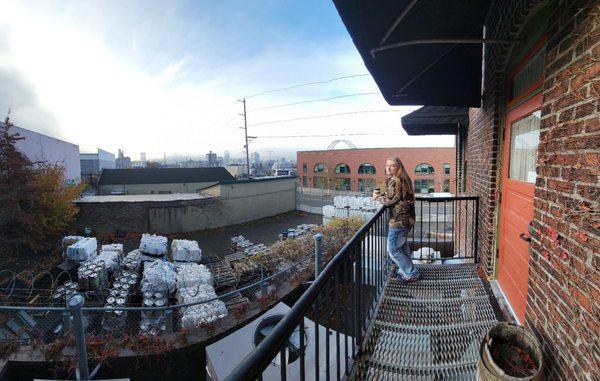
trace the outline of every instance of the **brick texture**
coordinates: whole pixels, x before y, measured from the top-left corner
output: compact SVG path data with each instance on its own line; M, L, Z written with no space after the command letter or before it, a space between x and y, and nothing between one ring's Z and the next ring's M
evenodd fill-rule
M373 179L377 185L381 188L385 182L385 164L387 158L396 156L401 159L412 180L434 180L435 192L441 192L445 180L450 181L450 191L455 193L456 164L455 148L411 148L401 147L399 148L345 149L317 151L301 151L297 153L297 161L299 181L299 185L302 185L303 177L306 177L308 187L315 187L314 176L325 176L330 178L350 178L351 191L358 191L358 179ZM417 165L423 163L430 163L435 170L435 174L416 174L415 169ZM364 163L370 163L376 167L376 175L364 174L358 174L358 167ZM350 168L351 174L334 174L334 168L341 163L346 163ZM327 169L328 174L314 173L312 168L319 163L324 163ZM450 174L444 174L443 163L450 163ZM303 167L306 163L306 172L303 171Z
M543 340L546 357L550 364L549 379L574 380L590 380L599 378L600 340L600 219L600 129L600 4L590 5L575 1L573 6L558 8L552 16L548 32L542 114L534 204L535 208L534 222L535 232L532 238L526 317L526 324Z
M547 39L543 87L543 102L534 203L534 231L530 247L529 282L525 323L543 343L546 362L548 366L547 380L599 380L600 346L600 207L600 6L597 1L557 1L546 30ZM498 189L501 172L501 128L506 112L506 67L509 47L495 44L485 50L482 108L470 110L470 124L466 138L459 143L465 145L467 193L480 195L479 252L484 270L490 275L494 274L497 233ZM515 38L541 1L521 1L498 0L492 3L487 28L487 38Z

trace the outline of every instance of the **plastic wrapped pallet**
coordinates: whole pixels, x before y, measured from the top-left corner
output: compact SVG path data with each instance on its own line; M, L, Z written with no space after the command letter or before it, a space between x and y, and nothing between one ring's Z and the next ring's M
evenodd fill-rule
M120 257L123 257L123 252L124 254L123 248L123 244L118 243L114 243L112 244L108 244L102 245L101 250L102 251L113 251L118 253Z
M329 218L333 217L335 208L335 206L331 205L324 205L322 209L323 211L323 216Z
M228 312L225 303L218 299L208 302L202 302L211 299L216 298L216 294L213 287L208 285L198 285L200 286L189 288L185 288L178 290L179 303L200 303L189 307L182 308L181 313L181 327L188 328L198 326L213 322L226 316Z
M65 249L79 241L85 238L86 237L78 236L65 236L62 241L62 248Z
M67 259L75 261L85 261L97 252L97 241L95 237L89 237L78 241L67 248Z
M174 266L172 263L162 260L158 260L153 262L148 262L145 264L142 283L142 290L144 291L149 290L155 292L161 291L170 293L175 291L177 278Z
M147 234L143 234L141 239L139 248L141 252L150 255L161 256L166 254L168 249L168 240L166 237L154 235Z
M201 260L201 249L200 249L197 241L185 240L173 240L171 245L172 257L174 261L197 262Z
M192 263L185 263L187 264L177 265L177 288L181 289L193 287L197 285L213 285L213 278L211 273L206 266Z
M113 272L119 268L120 262L120 256L118 252L105 250L100 252L100 254L93 259L93 262L96 263L103 261L108 272Z

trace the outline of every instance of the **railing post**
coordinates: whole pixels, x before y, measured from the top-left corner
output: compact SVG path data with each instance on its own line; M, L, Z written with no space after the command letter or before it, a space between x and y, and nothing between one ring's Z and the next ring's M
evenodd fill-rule
M89 380L89 374L87 354L85 340L85 336L83 327L82 310L84 300L82 296L77 294L68 299L68 307L73 317L73 324L76 342L76 349L78 360L78 365L80 378L84 380Z
M322 252L321 248L323 237L322 233L318 233L313 236L315 241L315 279L318 277L321 272L321 266Z
M165 311L165 329L167 333L172 333L174 329L173 318L173 310L171 309L169 309Z
M64 310L62 314L63 326L63 330L62 328L63 335L67 335L71 330L72 323L71 320L71 315L68 310Z
M475 218L474 247L474 263L478 263L478 226L479 218L478 220L479 214L479 198L478 196L475 200L475 213L474 220Z

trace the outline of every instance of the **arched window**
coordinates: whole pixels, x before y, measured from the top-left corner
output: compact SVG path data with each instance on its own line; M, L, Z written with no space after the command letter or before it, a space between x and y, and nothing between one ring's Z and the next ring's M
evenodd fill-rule
M338 174L348 174L352 171L350 171L350 167L346 164L343 163L339 164L335 167L335 173Z
M314 172L324 172L325 170L325 165L323 163L319 163L314 166Z
M431 174L435 173L435 171L432 165L428 163L421 163L416 166L415 171L416 174Z
M376 170L375 166L369 163L364 163L359 166L358 171L359 174L376 174Z

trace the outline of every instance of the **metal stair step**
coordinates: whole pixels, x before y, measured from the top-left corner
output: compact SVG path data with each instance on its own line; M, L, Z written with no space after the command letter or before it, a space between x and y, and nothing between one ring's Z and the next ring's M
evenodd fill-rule
M403 367L396 366L392 364L381 363L370 359L364 359L364 361L357 365L357 370L354 379L357 380L380 381L432 381L436 380L453 381L476 381L476 365L472 364L466 364L455 367L445 368L425 368Z
M390 298L384 297L381 303L376 319L377 321L404 324L410 324L418 326L427 325L446 325L470 322L474 323L481 321L495 320L495 314L487 298L470 299L434 300L430 300L426 302L416 302L412 300L395 300Z
M465 363L476 363L478 356L480 342L487 331L495 322L489 322L472 326L438 327L431 327L434 329L417 329L378 324L375 325L369 340L364 349L364 353L372 359L401 366L417 366L421 367L444 366L452 366Z
M473 278L471 279L454 279L442 281L430 280L421 280L417 282L409 284L400 284L397 282L389 282L386 292L386 296L391 297L395 297L419 299L444 299L461 297L482 296L487 296L486 290L480 278Z

